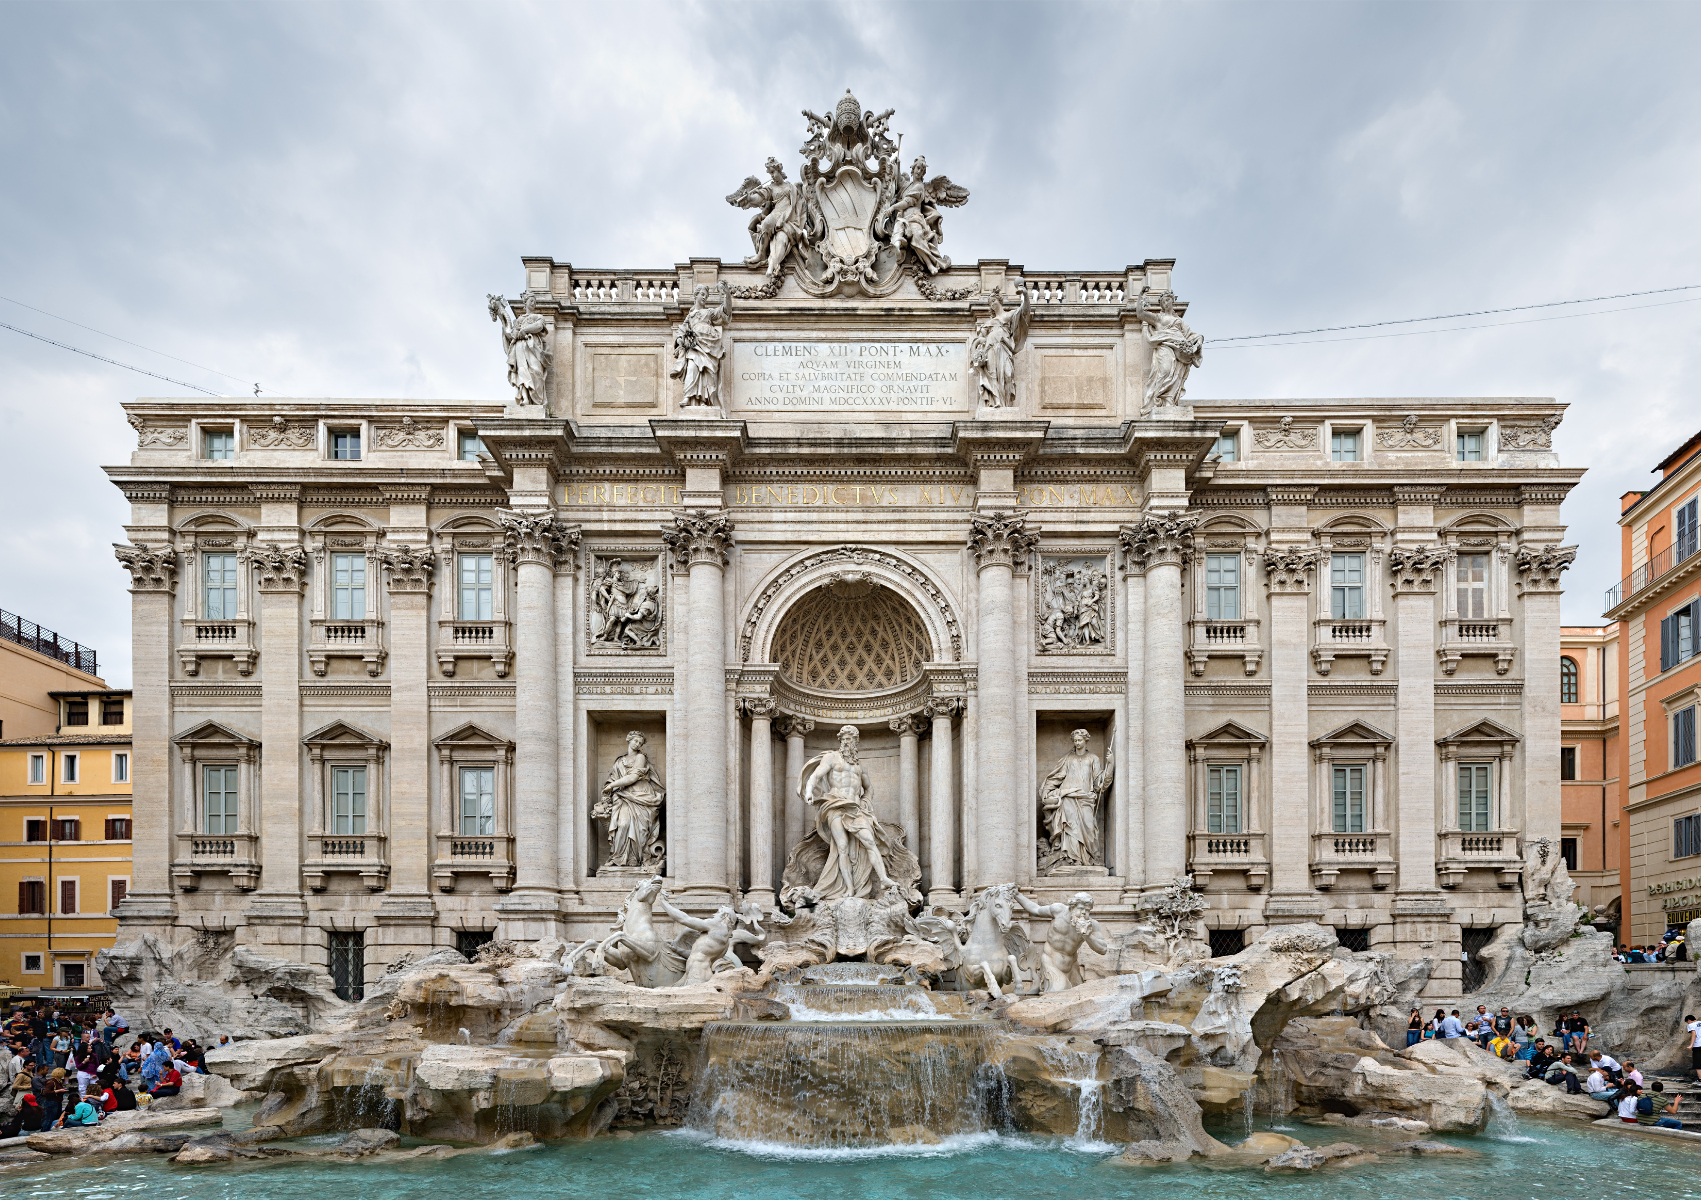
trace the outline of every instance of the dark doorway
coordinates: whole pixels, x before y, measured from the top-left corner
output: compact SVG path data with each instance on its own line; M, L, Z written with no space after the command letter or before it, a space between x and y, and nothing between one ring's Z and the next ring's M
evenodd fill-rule
M345 1001L355 1002L364 998L364 931L351 932L332 932L329 936L329 968L336 994Z

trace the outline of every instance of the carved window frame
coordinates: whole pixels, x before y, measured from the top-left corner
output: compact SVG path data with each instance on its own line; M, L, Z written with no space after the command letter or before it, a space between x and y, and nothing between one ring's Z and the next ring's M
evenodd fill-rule
M1371 676L1381 675L1391 655L1384 602L1383 572L1391 537L1390 531L1380 522L1364 514L1345 514L1312 531L1320 553L1316 568L1316 583L1312 591L1312 657L1317 674L1329 676L1333 659L1340 657L1368 657ZM1334 553L1365 553L1366 615L1362 618L1333 618L1330 614L1330 572ZM1336 626L1368 625L1367 636L1361 640L1344 640L1335 635Z
M1252 586L1266 532L1241 517L1221 515L1209 519L1194 533L1194 549L1187 570L1191 593L1187 621L1187 652L1192 676L1203 677L1210 657L1240 657L1246 676L1257 675L1265 651L1261 644L1262 617L1258 594ZM1242 562L1239 595L1242 616L1234 620L1209 619L1206 580L1209 555L1238 554ZM1223 630L1238 626L1241 636L1237 641L1223 637Z
M336 720L301 739L308 752L311 781L311 806L308 813L307 850L302 872L308 890L324 890L326 873L360 873L370 890L381 890L387 878L388 800L386 771L389 743L346 721ZM339 767L362 767L366 768L367 831L357 834L340 834L331 827L332 772ZM333 852L325 843L363 843L363 853Z
M437 801L431 807L435 847L432 879L441 892L453 892L460 874L481 874L489 876L496 891L507 891L513 886L515 836L513 818L515 742L473 722L466 722L432 742L437 764ZM463 767L489 767L494 769L494 833L490 835L461 835L459 828L459 770ZM456 843L490 842L493 850L486 858L475 858L455 854Z
M1201 737L1187 741L1189 772L1188 785L1189 867L1198 882L1208 882L1213 872L1229 870L1245 872L1247 889L1260 891L1267 881L1269 866L1265 845L1264 796L1270 775L1265 761L1269 738L1231 719ZM1209 771L1212 767L1235 766L1241 767L1241 830L1234 833L1209 833L1208 828ZM1214 840L1245 841L1247 854L1220 858L1209 853L1209 844Z
M365 661L370 678L380 675L387 655L379 595L382 584L382 568L377 553L385 531L352 514L336 513L317 519L307 535L311 570L307 582L309 593L309 641L307 649L310 666L315 676L326 676L328 660L335 657L357 658ZM359 553L365 560L365 611L360 618L338 619L330 617L333 555ZM333 639L328 630L332 627L362 628L358 646L351 640Z
M1030 556L1032 635L1035 655L1046 658L1099 658L1116 655L1118 575L1116 571L1117 548L1110 545L1095 544L1082 546L1038 547ZM1100 572L1106 579L1104 590L1104 638L1101 646L1048 649L1042 646L1040 636L1040 622L1043 612L1043 568L1049 560L1097 559Z
M668 649L670 591L674 575L666 548L659 543L638 543L634 544L584 544L582 635L585 653L590 656L622 658L639 657L667 657ZM613 559L653 561L652 579L658 589L657 602L661 619L657 648L620 648L592 641L593 594L600 560Z
M178 811L175 820L177 849L172 866L177 886L184 891L197 890L201 873L227 873L239 889L250 890L258 884L258 840L261 743L220 723L209 719L173 737L178 763L178 783L174 800ZM237 766L237 832L233 833L209 833L204 830L203 766ZM221 861L200 860L192 850L197 839L215 839L233 843L235 852Z
M454 677L457 659L486 658L494 664L497 678L508 678L513 658L512 596L517 576L504 551L504 531L494 520L478 515L461 514L446 521L432 531L432 544L437 564L433 585L437 593L437 638L434 654L441 676ZM492 560L492 618L485 620L461 620L458 615L460 553L490 553ZM482 626L490 626L488 641L458 640L457 627L472 629Z
M183 605L176 651L180 668L187 677L198 677L203 658L231 658L241 676L251 676L258 656L255 634L253 570L247 554L255 540L253 529L226 513L197 512L178 524L175 531L179 578L189 584L177 589ZM204 598L204 558L208 553L234 556L237 561L237 615L233 618L208 619L200 616ZM228 626L228 633L218 631Z
M1516 657L1514 616L1511 609L1512 587L1512 562L1518 531L1492 514L1473 513L1459 518L1439 533L1439 543L1447 550L1443 571L1439 644L1436 651L1444 675L1454 675L1461 658L1475 656L1494 657L1497 674L1506 675ZM1490 558L1487 605L1495 615L1468 619L1459 615L1457 599L1459 555L1486 552ZM1472 636L1467 640L1465 626L1494 628L1493 637Z

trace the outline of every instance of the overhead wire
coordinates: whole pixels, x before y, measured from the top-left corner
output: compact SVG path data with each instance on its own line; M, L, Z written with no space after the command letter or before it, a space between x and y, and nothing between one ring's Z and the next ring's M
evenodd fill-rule
M248 381L213 368L174 356L97 329L6 296L0 295L0 300L28 309L122 343L208 372L246 385Z
M154 372L45 337L36 333L0 322L0 327L69 351L103 362L197 391L210 396L219 396L220 393L180 380Z

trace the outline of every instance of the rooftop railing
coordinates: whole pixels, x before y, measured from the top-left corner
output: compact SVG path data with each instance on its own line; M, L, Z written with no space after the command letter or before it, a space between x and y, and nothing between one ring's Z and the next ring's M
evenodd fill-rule
M1701 538L1691 533L1685 537L1655 554L1647 562L1606 592L1605 610L1609 611L1628 598L1646 588L1693 556L1701 546Z
M98 675L96 653L93 649L63 638L55 632L42 627L17 615L0 610L0 638L4 639L52 658L90 675Z

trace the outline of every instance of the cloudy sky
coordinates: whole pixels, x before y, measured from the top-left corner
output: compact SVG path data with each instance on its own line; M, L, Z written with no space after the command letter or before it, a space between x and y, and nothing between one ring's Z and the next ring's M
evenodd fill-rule
M1701 284L1701 6L1613 4L1018 5L7 4L0 18L0 321L213 390L293 396L497 398L504 369L483 296L520 290L519 254L540 253L585 266L664 266L694 256L747 254L744 219L721 198L771 153L795 159L803 107L826 110L848 85L869 108L896 107L906 146L974 192L950 222L947 248L958 261L1003 257L1036 269L1099 269L1173 255L1191 323L1210 336L1264 333ZM1615 499L1701 423L1701 290L1589 306L1633 310L1448 333L1209 351L1191 396L1553 395L1573 406L1555 442L1565 463L1591 468L1565 509L1581 554L1568 579L1567 620L1590 623L1620 569ZM109 680L128 684L128 598L110 551L127 509L98 466L124 461L134 443L119 402L185 390L0 330L1 605L97 648ZM1565 309L1454 323L1458 326L1572 313Z

